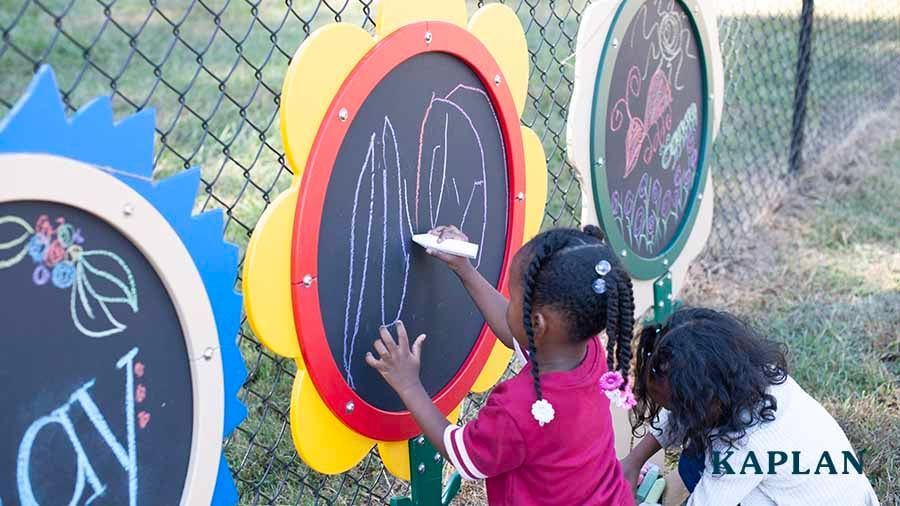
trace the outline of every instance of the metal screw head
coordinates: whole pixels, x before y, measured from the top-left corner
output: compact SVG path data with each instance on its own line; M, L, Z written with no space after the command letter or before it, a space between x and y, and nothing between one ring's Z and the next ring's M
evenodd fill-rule
M698 193L697 196L697 200L702 200L703 196L703 194L702 193Z
M302 281L304 286L307 287L311 286L313 280L312 275L308 274L304 276Z
M355 405L353 401L348 401L345 405L345 410L347 413L351 413L355 410Z
M669 273L667 273L666 278L670 280L672 279L672 275L671 272Z
M603 157L599 157L597 160L597 165L602 167L603 166L605 162Z
M662 263L667 266L669 263L668 259L663 259Z
M662 287L663 285L663 281L661 280L657 282L657 286L658 286Z
M424 445L425 441L425 440L424 436L419 436L416 440L417 444L422 445Z
M428 31L426 33L425 31L424 39L426 44L430 44L433 38L433 36L432 32Z
M674 301L674 294L669 294L668 296L668 300L670 301Z
M658 306L661 308L665 307L664 306L664 302L663 301L659 301Z
M612 47L614 48L618 47L619 43L618 39L616 38L615 37L612 41Z
M437 451L433 457L433 461L436 463L440 462L441 458L441 457L440 453L437 453Z
M339 111L338 116L341 121L346 121L348 117L348 112L346 108L341 108Z
M208 361L212 359L214 355L214 351L212 347L208 347L204 350L203 354L203 358Z
M516 200L521 201L523 201L525 197L524 192L519 192L516 196Z
M125 216L131 216L134 212L134 208L133 204L129 203L126 203L123 207L122 211Z
M624 257L628 256L627 255L627 250L623 249L621 252L621 256Z
M424 473L426 467L424 463L420 463L417 469L419 473Z
M502 81L501 76L498 74L494 76L494 81L495 85L500 85Z

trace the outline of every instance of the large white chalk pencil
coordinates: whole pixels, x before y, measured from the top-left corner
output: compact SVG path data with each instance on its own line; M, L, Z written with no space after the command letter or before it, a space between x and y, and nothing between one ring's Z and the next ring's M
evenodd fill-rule
M424 248L428 248L450 254L474 259L478 256L479 245L464 241L453 239L448 239L438 242L438 236L427 233L413 235L412 240Z

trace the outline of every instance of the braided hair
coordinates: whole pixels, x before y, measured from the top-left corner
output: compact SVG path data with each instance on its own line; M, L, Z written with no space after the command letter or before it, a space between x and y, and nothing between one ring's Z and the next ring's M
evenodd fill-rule
M528 340L528 347L535 392L538 401L543 399L541 389L532 317L535 308L546 307L558 311L564 316L567 325L566 332L574 342L587 340L605 330L607 334L606 352L608 370L618 370L626 380L620 388L625 389L630 367L632 334L634 325L634 303L631 279L611 250L604 242L604 235L598 227L589 225L582 230L565 228L548 230L536 236L524 247L530 256L523 277L523 321ZM596 269L597 264L605 260L610 264L610 271L602 276L606 289L603 293L594 292L593 283L601 276Z

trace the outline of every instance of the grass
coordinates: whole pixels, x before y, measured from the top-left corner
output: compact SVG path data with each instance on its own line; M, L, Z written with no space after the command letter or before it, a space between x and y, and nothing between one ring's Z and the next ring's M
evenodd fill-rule
M283 161L276 100L290 55L310 32L335 19L338 7L341 20L373 29L360 2L294 1L290 10L281 2L208 1L195 2L119 0L106 9L96 0L45 0L0 2L0 69L0 114L5 113L30 80L36 61L53 64L67 104L76 109L95 96L112 92L117 118L143 107L156 107L158 128L156 174L159 179L191 166L201 166L205 185L197 200L197 209L224 208L229 215L225 237L245 249L252 228L272 198L286 187L292 174ZM786 171L797 35L796 10L777 2L779 9L734 12L718 20L726 71L726 116L712 157L718 197L715 239L725 252L736 248L731 243L787 191ZM875 326L877 312L896 300L886 296L880 271L891 224L881 215L849 228L841 225L861 218L864 204L849 208L844 200L828 207L829 222L818 220L805 231L816 253L829 252L820 266L802 271L809 291L840 287L840 300L815 302L792 291L772 292L762 304L796 304L769 321L785 339L793 335L797 365L825 363L832 374L819 380L838 414L858 421L861 435L879 421L856 416L882 403L885 390L877 390L876 362L845 358L838 340L860 339L858 330ZM290 438L287 415L295 365L264 350L245 326L238 340L250 373L241 395L251 414L231 438L225 451L237 477L243 503L313 503L317 497L341 504L381 502L404 486L387 476L374 455L348 474L329 478L309 471L297 457ZM897 17L879 8L859 19L832 4L818 26L809 116L809 158L840 140L855 121L896 92L898 77L884 72L900 68L900 41L896 36ZM579 17L587 2L578 0L572 8L568 2L514 2L527 34L532 66L524 123L535 130L543 142L550 172L546 226L575 224L580 217L580 186L565 158L565 119L572 88L573 53ZM847 315L811 333L803 326L807 315L828 314ZM893 197L881 181L870 187L872 201L889 208ZM815 365L807 365L811 373L800 378L817 389ZM885 342L888 356L897 353L896 343ZM468 409L473 412L480 398L473 397ZM892 466L885 476L896 476L896 460Z
M900 204L895 197L900 188L900 103L858 130L800 181L797 193L788 198L764 231L735 246L734 254L725 261L710 257L693 269L693 282L684 297L689 304L713 305L743 314L766 334L788 344L791 375L835 416L857 450L864 451L866 471L884 505L900 505L900 224Z

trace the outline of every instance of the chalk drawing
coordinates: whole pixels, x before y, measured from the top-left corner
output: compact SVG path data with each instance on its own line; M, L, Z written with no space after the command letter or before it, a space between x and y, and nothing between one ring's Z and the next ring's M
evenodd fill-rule
M360 287L359 294L352 331L350 331L350 309L352 304L354 264L356 257L355 251L356 221L352 219L350 233L348 281L345 314L343 344L344 348L343 357L343 365L349 386L355 388L350 368L350 361L358 332L365 286ZM360 190L367 167L374 176L374 147L375 133L372 132L365 160L359 172L352 210L352 216L356 217L359 205ZM361 284L364 285L368 260L368 238L371 232L371 222L374 203L374 185L372 185L372 195L370 195L370 206L365 256L363 262L363 272Z
M106 250L84 250L82 231L68 223L61 216L55 220L56 227L46 215L40 215L33 228L26 220L16 216L0 216L0 225L9 224L17 226L22 232L17 237L0 243L0 254L21 248L8 259L0 262L0 270L13 267L28 256L35 265L32 275L32 282L40 287L49 283L59 289L70 289L70 316L76 329L85 336L99 338L122 332L127 326L119 321L113 314L109 305L124 304L135 314L139 311L138 294L132 271L123 259L114 253ZM95 265L95 261L102 258L109 260L120 269L122 278ZM99 280L112 287L112 293L98 290L94 284Z
M0 269L8 268L22 260L29 252L29 240L34 233L34 230L26 220L15 216L2 216L0 219L0 226L7 224L17 225L22 231L18 236L4 242L0 242L0 252L11 250L23 244L27 245L10 258L5 260L0 260Z
M698 109L696 103L691 103L688 107L684 116L674 131L667 136L660 153L662 168L667 170L673 163L673 162L682 156L683 151L687 146L688 140L695 137L698 125Z
M403 189L401 193L401 182L402 178L398 143L394 129L389 118L385 117L382 133L382 161L385 168L384 179L386 186L388 158L386 153L388 134L393 146L395 156L393 161L396 168L396 174L398 194L398 226L404 266L404 276L400 300L396 314L391 324L399 320L403 308L405 304L410 266L410 254L407 248L407 240L414 234L408 211L408 202L404 202L407 181L403 180ZM407 212L406 221L409 226L409 237L404 236L404 225L403 212L405 208ZM382 301L384 301L384 271L382 271ZM387 255L383 249L383 260ZM387 207L387 199L385 195L385 204ZM387 237L386 230L382 236ZM385 322L385 318L382 314L382 321ZM383 261L382 266L387 262ZM385 221L387 215L385 212Z
M628 178L635 168L645 141L649 141L642 157L644 164L650 164L671 129L671 113L672 95L667 78L662 72L656 71L651 79L644 107L644 118L632 113L631 98L639 98L643 83L638 67L633 66L629 69L626 85L625 96L616 101L610 112L609 128L613 132L620 130L627 117L628 123L625 142L626 165L623 177Z
M476 191L479 187L484 188L484 180L474 181L473 186L468 199L467 204L464 210L463 215L459 228L462 230L465 224L472 201ZM486 193L483 190L482 193Z
M76 455L76 473L74 487L69 505L78 504L85 492L85 486L90 485L91 495L83 504L88 504L103 495L107 488L102 478L97 473L82 444L82 439L91 434L78 434L70 414L71 408L77 404L87 417L96 432L115 457L117 462L127 473L129 500L129 506L137 505L138 477L138 463L135 424L133 361L139 350L135 346L117 361L116 368L125 370L125 391L124 406L126 418L126 439L124 444L119 441L91 396L90 390L95 384L95 379L85 382L71 394L68 400L50 413L35 420L25 432L20 442L17 455L16 480L20 503L24 506L34 506L38 505L30 471L33 454L39 445L38 436L44 430L51 430L53 424L63 430ZM37 456L45 452L38 450Z
M415 180L405 177L400 158L400 146L391 118L384 116L381 132L372 132L358 176L351 213L348 270L341 367L350 387L356 388L352 373L363 308L366 302L365 292L372 275L380 275L379 285L381 325L392 326L398 322L405 307L412 252L409 245L413 234L421 232L418 214L420 199L427 198L429 228L442 224L441 213L459 212L462 218L455 224L461 229L468 227L475 231L470 236L475 242L484 243L487 224L487 168L482 137L469 114L459 101L463 93L474 93L484 99L490 108L498 133L500 125L486 91L459 83L444 95L434 92L425 107L419 128ZM455 137L470 134L479 155L481 177L473 181L468 196L460 193L458 177L451 164L449 143L451 128ZM399 300L389 300L386 284L388 261L402 261L403 278ZM432 113L443 112L437 143L427 146L426 126ZM388 179L396 177L397 193L397 221L388 216ZM380 249L370 244L377 240L373 235L372 220L376 209L382 212ZM401 243L401 257L394 260L388 259L388 243ZM370 274L370 262L380 262L380 274ZM461 120L465 133L460 134L458 125L451 125L451 117ZM444 198L447 187L452 181L454 198ZM480 266L483 247L475 261L475 268ZM359 223L364 219L368 220L365 233ZM506 152L502 174L506 177ZM374 154L380 146L381 159ZM368 196L368 216L364 215ZM422 173L424 162L428 175ZM374 257L370 257L370 250L375 250Z
M636 193L627 190L624 200L617 189L612 193L610 201L613 215L619 228L632 246L642 250L652 250L666 235L670 226L677 226L684 211L693 186L698 154L697 149L697 106L692 102L688 107L677 128L668 136L660 151L661 162L663 170L668 170L674 166L673 185L663 192L662 179L647 172L642 173ZM686 149L688 157L683 157Z
M656 252L675 226L679 225L692 189L698 158L699 106L692 100L673 131L673 109L676 93L685 89L682 73L685 64L699 65L688 15L672 0L651 0L640 7L623 42L622 51L646 51L646 55L629 67L623 89L613 86L616 94L608 119L609 132L624 131L624 146L610 149L624 149L625 163L623 178L632 181L612 192L610 199L614 218L622 234L637 252ZM654 163L658 154L658 166Z
M681 91L684 87L680 80L681 70L686 60L696 60L698 55L692 52L690 22L685 13L676 7L675 0L656 0L646 3L641 7L636 15L636 21L641 23L640 30L632 30L627 47L634 47L635 36L639 33L643 40L650 42L650 50L647 55L641 73L642 80L652 73L659 69L664 72L676 91ZM657 21L649 23L648 18L651 8L656 10Z

